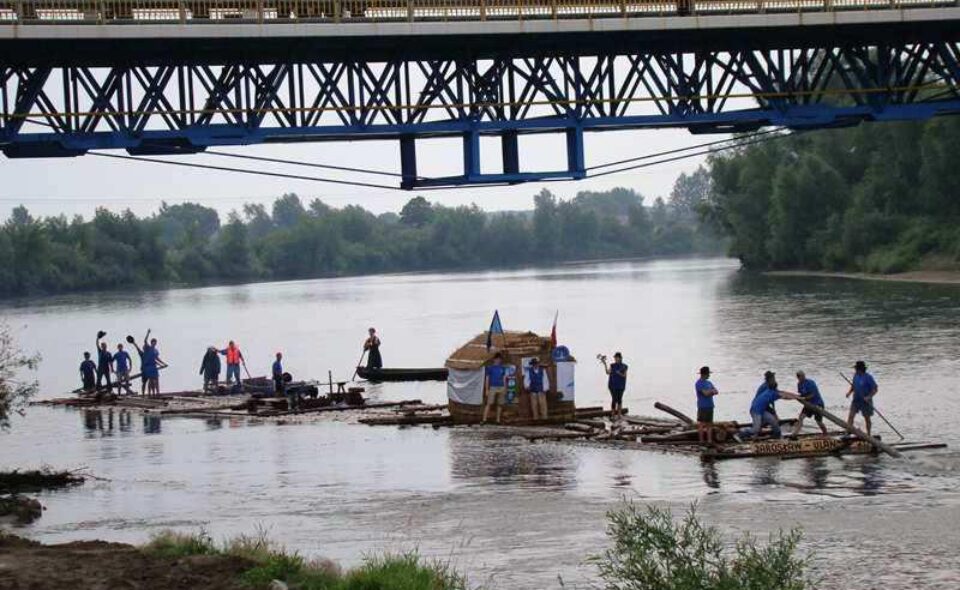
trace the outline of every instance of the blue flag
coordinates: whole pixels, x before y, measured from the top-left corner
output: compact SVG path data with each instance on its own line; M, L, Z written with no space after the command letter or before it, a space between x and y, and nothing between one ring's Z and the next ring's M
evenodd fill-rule
M494 315L491 322L487 338L486 347L489 352L492 346L492 337L494 333L504 334L504 333L498 311L495 311Z

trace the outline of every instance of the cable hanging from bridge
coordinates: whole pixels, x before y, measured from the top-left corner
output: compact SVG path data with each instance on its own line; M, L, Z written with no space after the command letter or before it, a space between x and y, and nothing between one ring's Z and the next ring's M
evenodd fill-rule
M586 179L590 179L654 166L678 161L692 157L721 152L736 148L799 135L803 131L795 131L785 134L769 135L752 139L746 141L734 139L732 144L724 147L702 150L651 162L646 162L627 167L610 170L587 176ZM639 159L648 159L668 154L669 152L662 152L649 155Z
M213 165L171 161L148 157L104 153L91 151L88 155L123 160L145 162L192 168L212 170L243 174L264 176L333 184L400 191L404 190L399 187L390 185L334 179L277 172L264 171Z
M675 154L697 149L714 146L751 139L758 137L780 132L783 128L778 126L777 128L750 133L739 137L729 138L693 145L666 151L658 152L592 166L585 168L585 171L595 170L633 162L647 160L652 158Z

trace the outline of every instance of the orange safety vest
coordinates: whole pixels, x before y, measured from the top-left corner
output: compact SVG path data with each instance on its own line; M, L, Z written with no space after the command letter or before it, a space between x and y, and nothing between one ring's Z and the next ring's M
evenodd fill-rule
M228 365L236 365L240 364L240 359L241 355L238 347L234 347L232 348L228 347L226 357Z

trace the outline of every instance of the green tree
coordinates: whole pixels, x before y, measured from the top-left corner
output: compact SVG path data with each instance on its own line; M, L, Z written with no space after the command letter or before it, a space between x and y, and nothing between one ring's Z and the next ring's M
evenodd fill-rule
M400 219L402 223L417 227L421 227L430 223L434 218L434 212L432 206L428 200L421 196L417 196L409 200L402 208L400 214Z

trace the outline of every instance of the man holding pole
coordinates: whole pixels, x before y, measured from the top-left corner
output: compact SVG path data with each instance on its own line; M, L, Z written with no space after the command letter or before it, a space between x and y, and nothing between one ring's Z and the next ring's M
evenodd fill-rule
M822 409L824 406L824 401L815 382L811 379L807 379L803 370L796 372L797 380L797 391L801 399L813 405ZM829 432L823 422L823 415L805 406L804 406L793 429L792 436L798 436L802 428L803 422L806 417L813 417L817 423L822 433L825 435Z
M781 430L779 426L779 421L774 410L774 405L780 398L791 399L798 399L799 395L779 390L775 377L775 373L767 370L764 375L764 383L759 387L750 407L750 413L752 420L752 427L742 434L747 438L753 438L759 435L764 425L770 426L772 436L777 439L781 438Z
M848 425L852 427L857 413L863 414L866 434L871 434L872 423L871 418L874 412L873 403L873 398L878 391L877 383L867 371L867 367L864 361L860 360L854 364L855 373L846 397L853 396L848 416Z

